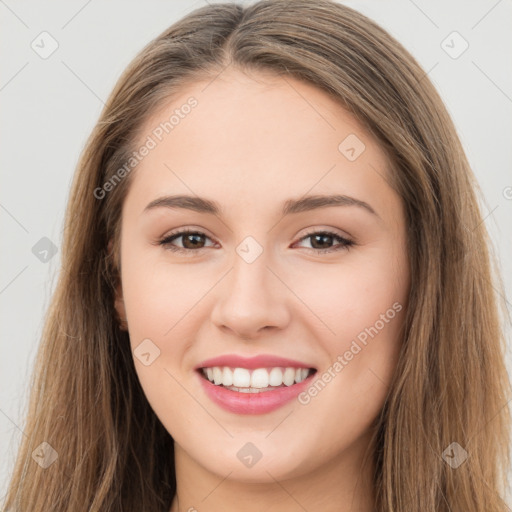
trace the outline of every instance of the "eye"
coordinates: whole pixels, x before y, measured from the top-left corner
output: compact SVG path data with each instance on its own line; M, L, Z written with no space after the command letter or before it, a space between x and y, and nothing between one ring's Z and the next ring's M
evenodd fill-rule
M188 230L184 230L179 232L173 233L158 242L158 243L168 249L177 252L188 252L197 249L201 249L205 248L204 243L201 239L202 238L210 239L207 235L199 231ZM182 238L182 246L177 246L172 244L175 240Z
M301 241L310 239L312 247L310 250L319 253L328 253L343 250L355 245L354 241L350 240L330 231L314 231L301 238ZM330 247L325 247L327 246L336 240L338 241L338 246Z
M172 233L158 242L158 244L163 246L167 249L172 251L191 254L195 250L206 248L205 240L212 240L206 234L200 231L188 230L184 230L178 232ZM313 231L300 239L299 242L310 239L312 247L307 249L311 250L317 253L328 253L343 250L355 245L354 241L348 239L330 231ZM177 246L173 244L177 239L182 239L181 246ZM338 242L338 246L330 247L328 246L336 241Z

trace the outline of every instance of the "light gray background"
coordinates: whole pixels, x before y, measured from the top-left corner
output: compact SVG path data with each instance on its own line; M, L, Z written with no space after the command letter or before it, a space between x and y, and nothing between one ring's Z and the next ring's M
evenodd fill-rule
M44 236L60 247L63 216L71 179L78 157L107 97L123 69L145 44L186 13L206 4L206 0L190 1L55 1L51 2L0 0L1 32L1 53L0 98L2 115L0 165L2 180L0 192L0 218L3 249L0 254L0 308L2 337L0 357L0 506L3 500L18 444L22 439L29 380L46 310L60 264L60 252L44 264L30 250ZM511 58L512 36L512 2L508 0L452 1L400 0L344 2L372 18L393 34L418 60L436 86L448 107L483 191L485 222L492 236L503 274L509 311L512 299L512 172L512 73ZM30 47L42 31L47 31L58 43L58 50L44 60ZM469 43L469 48L455 60L440 45L455 30ZM452 37L444 43L460 50L461 41ZM510 371L512 363L509 350L507 362Z

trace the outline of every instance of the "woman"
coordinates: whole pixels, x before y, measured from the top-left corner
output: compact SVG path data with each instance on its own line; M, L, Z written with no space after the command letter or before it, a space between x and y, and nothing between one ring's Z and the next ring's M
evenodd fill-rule
M5 507L12 510L191 511L269 510L378 511L507 511L502 495L509 462L508 378L485 229L476 199L474 178L447 111L425 73L407 51L384 30L358 12L330 1L265 0L245 8L234 4L217 4L193 11L146 46L120 78L88 142L78 166L66 216L60 279L45 325L26 427Z

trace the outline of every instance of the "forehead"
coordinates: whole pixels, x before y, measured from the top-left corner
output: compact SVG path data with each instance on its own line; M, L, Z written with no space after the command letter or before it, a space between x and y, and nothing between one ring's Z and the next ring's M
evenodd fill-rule
M380 146L346 109L321 89L288 76L284 77L258 72L246 73L229 68L218 76L187 85L152 114L142 128L137 148L151 137L155 145L136 167L132 188L149 200L163 192L183 192L224 199L228 193L231 201L242 200L248 205L313 193L350 192L368 197L378 188L385 186L388 162ZM192 97L194 107L188 106Z

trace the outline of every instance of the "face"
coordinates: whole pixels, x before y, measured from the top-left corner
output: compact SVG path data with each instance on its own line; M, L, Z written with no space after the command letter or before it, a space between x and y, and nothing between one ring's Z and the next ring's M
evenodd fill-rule
M121 317L126 318L136 371L150 405L174 439L179 456L207 472L247 482L264 482L302 476L357 460L366 446L373 422L383 405L400 349L400 334L409 286L404 215L400 199L388 183L388 161L380 147L351 115L321 90L297 80L257 74L249 75L230 69L212 81L188 86L157 112L141 130L140 145L152 146L133 171L133 180L123 206L121 236L121 280L116 307ZM178 108L172 129L161 129ZM192 108L184 107L192 96Z

